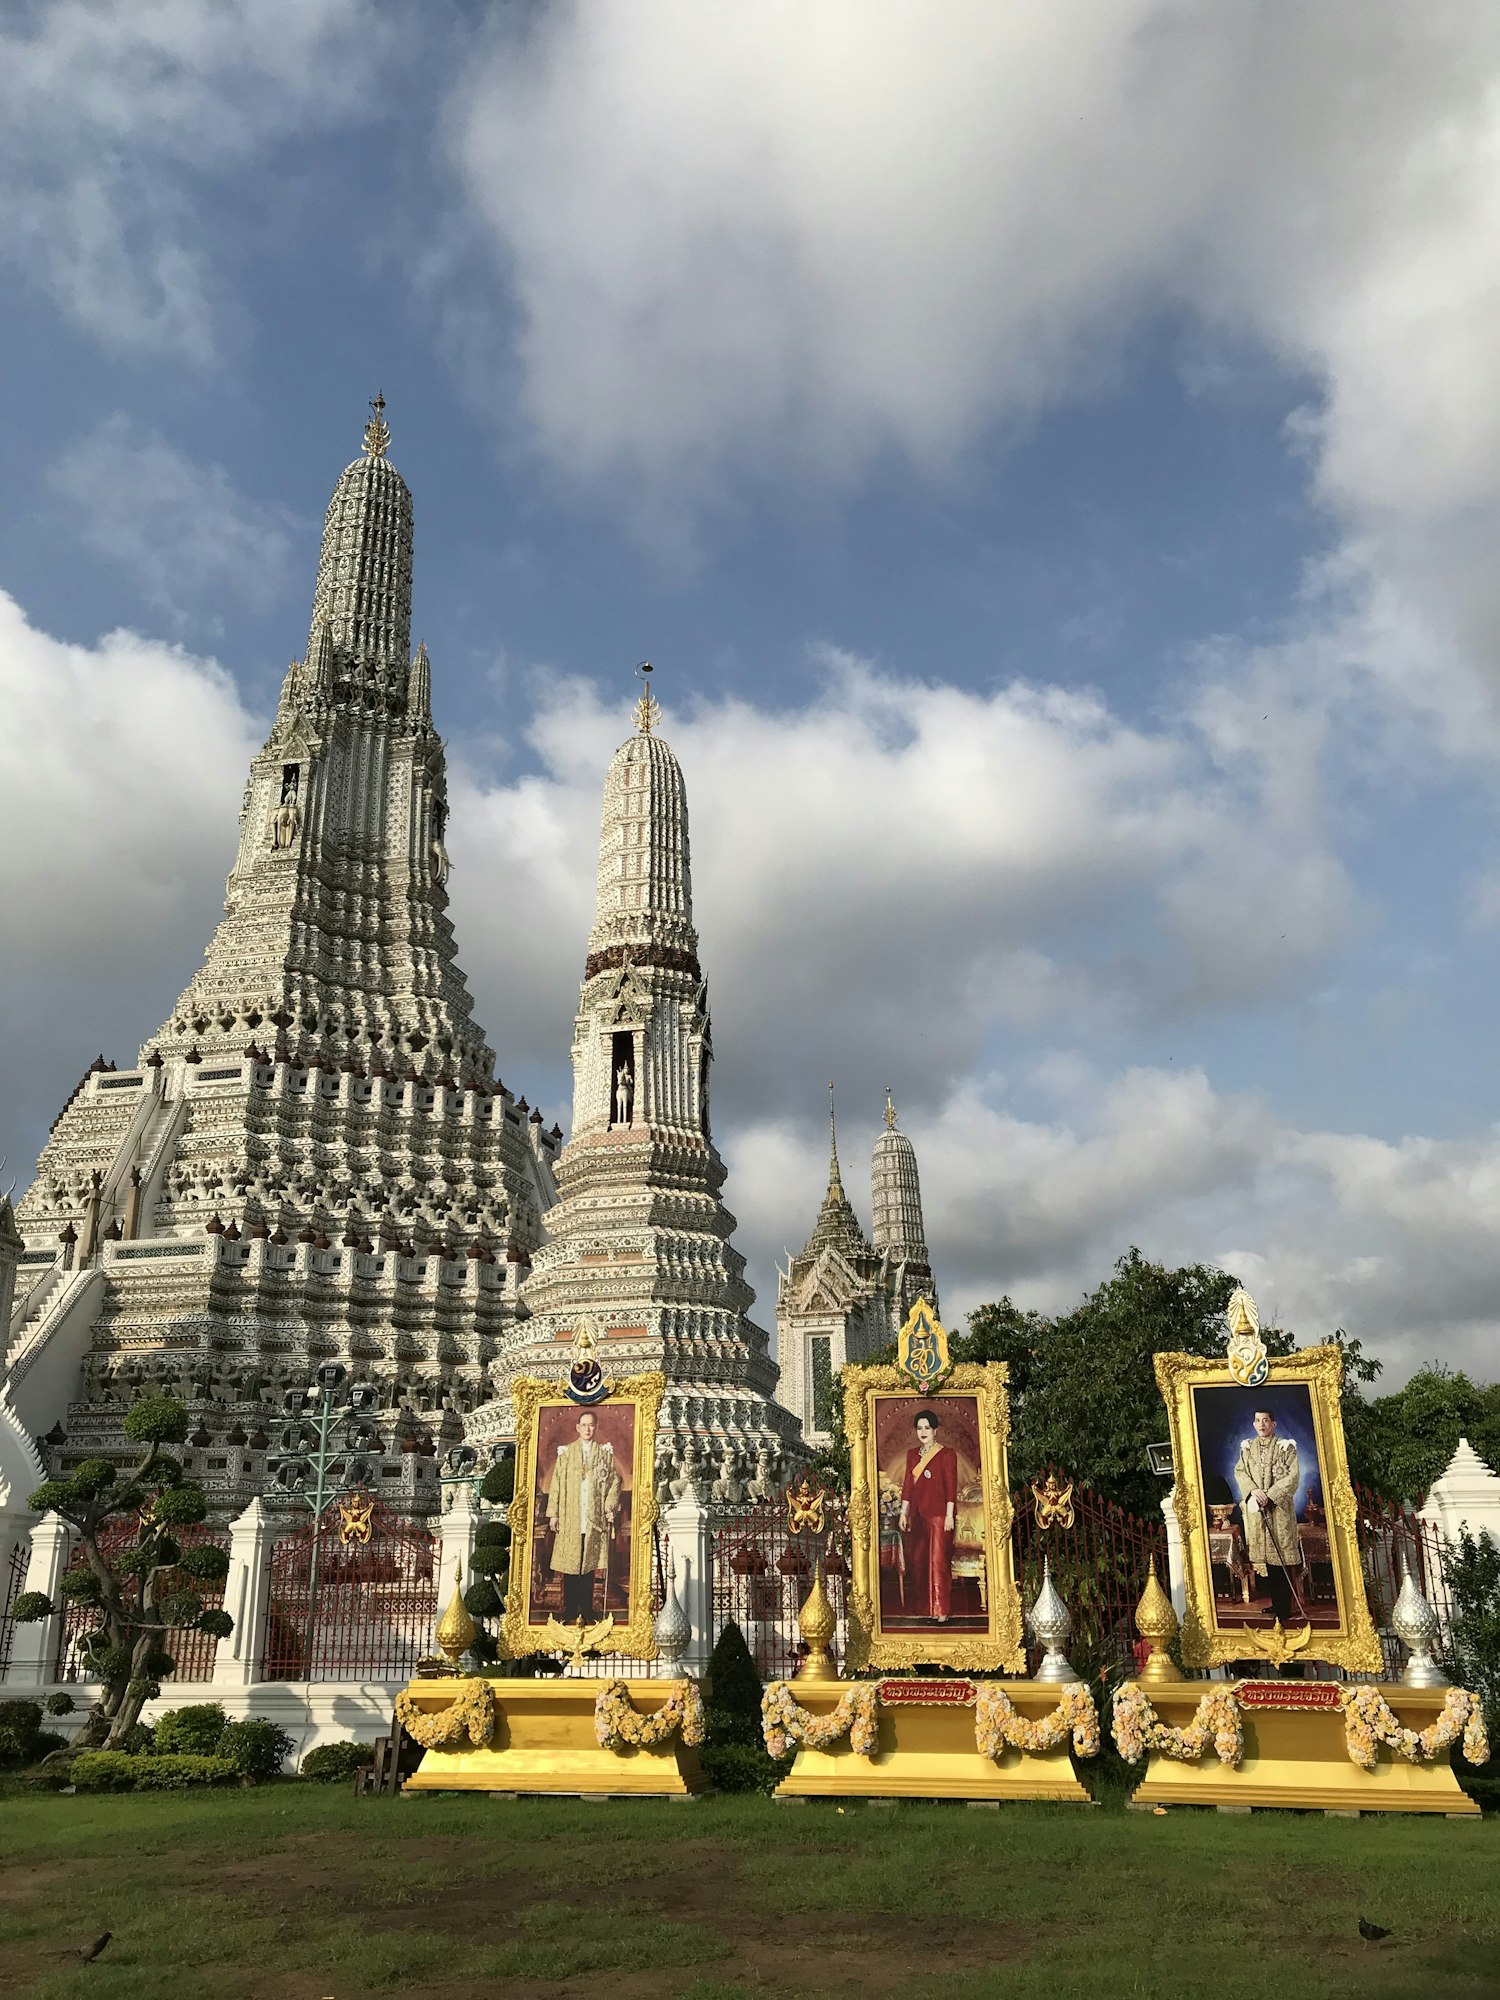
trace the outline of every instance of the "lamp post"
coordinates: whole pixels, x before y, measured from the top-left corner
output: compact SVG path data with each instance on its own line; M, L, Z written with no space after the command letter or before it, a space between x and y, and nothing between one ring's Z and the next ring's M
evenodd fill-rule
M310 1682L316 1619L320 1525L325 1507L337 1494L368 1483L373 1468L367 1453L382 1448L381 1434L368 1413L376 1407L378 1392L373 1383L356 1383L345 1388L348 1372L344 1364L332 1361L316 1370L314 1389L289 1389L283 1400L288 1420L279 1435L280 1454L270 1464L275 1485L284 1492L305 1501L312 1509L313 1525L308 1588L308 1677Z

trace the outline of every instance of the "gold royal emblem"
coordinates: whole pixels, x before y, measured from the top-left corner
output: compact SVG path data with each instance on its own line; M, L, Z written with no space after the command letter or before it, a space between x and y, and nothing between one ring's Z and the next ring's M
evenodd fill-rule
M347 1548L356 1543L367 1547L372 1539L374 1499L366 1494L354 1493L338 1503L337 1522L340 1545Z
M928 1302L918 1298L897 1338L897 1367L920 1393L937 1387L952 1369L948 1333L936 1319Z
M789 1531L793 1534L808 1532L820 1536L825 1530L825 1489L814 1484L810 1474L805 1474L798 1488L787 1487L784 1496L787 1510Z
M1075 1511L1073 1503L1074 1481L1062 1487L1054 1473L1049 1472L1043 1484L1031 1484L1036 1525L1043 1530L1056 1526L1066 1530L1075 1525Z

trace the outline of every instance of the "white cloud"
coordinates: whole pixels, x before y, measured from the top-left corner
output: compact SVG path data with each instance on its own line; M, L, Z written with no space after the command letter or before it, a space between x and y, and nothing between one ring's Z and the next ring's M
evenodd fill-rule
M80 541L128 572L148 603L185 623L194 608L230 597L261 610L277 601L287 579L291 551L290 528L302 525L284 507L259 505L238 492L222 466L200 464L181 453L159 434L118 413L105 419L66 450L48 476L50 485L69 505L70 520Z
M1310 1345L1341 1326L1386 1364L1386 1387L1435 1358L1491 1379L1495 1371L1494 1215L1500 1195L1500 1139L1383 1142L1362 1135L1304 1131L1276 1118L1256 1095L1217 1093L1203 1074L1138 1069L1072 1077L1049 1118L1024 1118L1006 1109L1004 1088L989 1080L966 1081L929 1117L902 1120L918 1151L929 1237L947 1323L959 1326L976 1305L1008 1293L1023 1305L1065 1311L1108 1275L1113 1260L1131 1243L1168 1265L1203 1262L1234 1270L1258 1297L1263 1312ZM729 1192L741 1218L741 1243L762 1273L788 1242L797 1249L815 1215L826 1154L808 1126L757 1120L731 1138ZM847 1118L840 1126L844 1181L865 1218L864 1161L876 1122L867 1116L863 1133ZM1025 1082L1047 1095L1047 1065L1039 1065Z
M450 151L475 230L507 297L490 339L516 335L521 408L540 447L570 479L636 494L635 517L648 525L724 501L754 481L844 489L904 461L921 475L945 475L976 445L1110 379L1143 326L1185 314L1195 329L1194 382L1209 382L1214 344L1269 353L1310 388L1292 436L1342 536L1335 562L1311 578L1301 633L1340 686L1426 714L1448 751L1499 751L1500 406L1489 381L1500 337L1500 12L1477 4L1415 9L1409 0L1342 0L1233 9L1201 0L957 0L936 11L908 0L757 0L730 11L683 0L598 0L550 8L499 29L456 93Z
M881 1071L899 1048L906 1087L932 1099L972 1072L995 1032L1047 1022L1059 1038L1252 1004L1299 987L1346 935L1356 902L1322 834L1315 786L1298 787L1290 762L1244 758L1227 774L1209 737L1187 719L1176 733L1128 727L1098 697L1014 683L988 694L885 676L846 654L823 653L820 691L803 710L768 713L731 699L667 718L666 732L684 767L691 813L695 898L721 1048L734 1050L730 1111L772 1101L793 1113L836 1054L851 1072ZM530 737L543 771L505 784L455 769L453 835L455 916L477 989L495 992L500 1014L480 1013L529 1063L555 1059L558 1019L571 1016L589 922L602 774L624 727L588 683L546 681Z
M211 183L240 172L289 138L368 111L370 77L391 35L370 0L23 0L0 18L0 254L74 322L110 349L170 352L202 366L214 354L220 298L219 254L194 206Z

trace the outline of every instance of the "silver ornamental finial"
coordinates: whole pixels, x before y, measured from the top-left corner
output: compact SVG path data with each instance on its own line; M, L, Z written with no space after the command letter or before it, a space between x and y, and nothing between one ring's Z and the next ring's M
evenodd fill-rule
M676 1579L676 1563L674 1558L670 1566L664 1601L655 1621L654 1634L657 1658L667 1667L675 1667L680 1661L692 1638L691 1624L677 1592Z
M1403 1553L1401 1561L1402 1585L1391 1614L1391 1626L1409 1651L1410 1657L1401 1678L1404 1685L1415 1687L1443 1687L1451 1684L1432 1657L1432 1649L1440 1635L1440 1625L1436 1613L1415 1581Z
M1054 1586L1050 1574L1050 1558L1046 1558L1041 1589L1028 1615L1028 1622L1034 1638L1043 1649L1044 1655L1033 1678L1038 1682L1071 1683L1079 1679L1063 1650L1071 1631L1071 1618L1066 1605Z

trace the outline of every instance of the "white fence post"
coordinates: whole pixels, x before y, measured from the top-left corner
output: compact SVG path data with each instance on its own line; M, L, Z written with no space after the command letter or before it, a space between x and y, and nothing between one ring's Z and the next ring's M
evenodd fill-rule
M1500 1476L1480 1458L1466 1438L1461 1438L1452 1459L1427 1496L1418 1518L1437 1526L1448 1542L1456 1542L1465 1525L1474 1536L1487 1532L1500 1547Z
M661 1520L669 1540L669 1565L675 1565L677 1593L687 1615L692 1635L680 1666L683 1674L700 1677L706 1672L716 1636L713 1627L712 1540L708 1510L690 1489L681 1497L673 1499L662 1511Z
M274 1524L257 1496L231 1525L230 1566L225 1582L224 1607L234 1622L230 1636L219 1641L215 1655L212 1681L216 1688L245 1688L259 1678L269 1597L271 1544Z
M59 1589L71 1554L72 1530L56 1513L49 1512L32 1528L30 1558L22 1590L44 1592L57 1608L46 1619L14 1626L8 1680L13 1685L42 1686L54 1680L63 1626Z
M1186 1611L1184 1554L1179 1520L1175 1503L1175 1484L1160 1504L1164 1518L1169 1576L1168 1581L1169 1594L1179 1620L1184 1619Z

